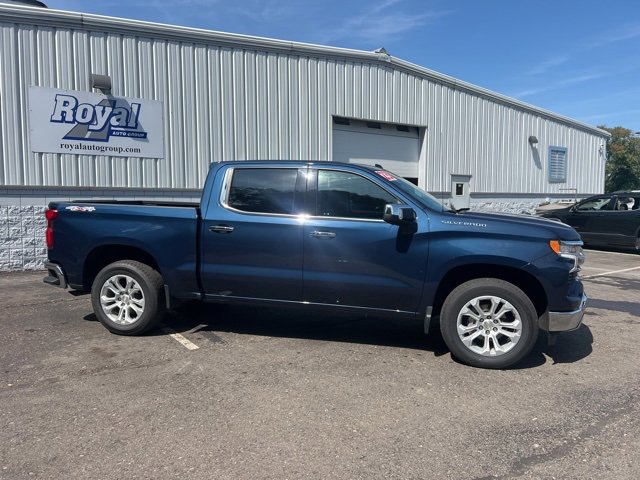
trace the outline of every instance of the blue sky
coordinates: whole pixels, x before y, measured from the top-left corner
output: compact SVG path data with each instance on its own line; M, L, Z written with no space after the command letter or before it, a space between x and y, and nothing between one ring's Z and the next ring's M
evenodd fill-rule
M636 0L344 0L305 1L301 0L107 0L96 1L74 0L44 0L50 8L85 12L216 30L371 51L383 45L392 55L462 80L593 125L621 126L640 132L640 1Z

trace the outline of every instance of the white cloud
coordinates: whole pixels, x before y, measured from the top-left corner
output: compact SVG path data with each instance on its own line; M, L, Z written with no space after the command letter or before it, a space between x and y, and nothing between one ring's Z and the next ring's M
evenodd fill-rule
M605 113L590 115L582 117L584 119L590 121L599 121L608 119L619 118L623 116L632 115L636 115L640 114L640 109L633 109L631 110L625 110Z
M509 95L516 98L523 98L533 96L537 94L561 89L570 86L609 76L608 74L602 73L593 73L591 74L586 74L564 79L557 82L538 87L525 90L511 94Z
M299 2L295 1L269 0L236 0L235 4L229 10L249 18L258 22L276 22L290 17L294 17L300 8Z
M417 13L407 13L397 10L392 12L388 12L389 7L398 5L403 0L383 0L362 14L349 18L337 27L324 33L321 40L324 43L330 42L348 37L355 38L371 43L375 42L375 46L381 46L386 42L395 40L403 34L417 27L425 25L451 13L447 11L432 11Z
M607 33L603 35L588 46L593 47L600 47L614 43L637 38L640 37L640 24L635 24L631 25L628 25Z
M528 71L524 73L529 76L536 76L544 74L548 72L554 68L564 64L570 61L571 57L568 55L562 55L553 57L539 63Z
M310 24L309 39L319 43L330 43L344 39L368 43L372 48L379 47L397 40L410 31L433 22L451 12L421 9L416 12L414 7L407 4L404 10L405 0L377 0L366 6L366 10L359 14L349 17L339 16L336 11L331 12L321 4L311 4L306 0L235 0L231 1L211 0L105 0L99 2L88 2L81 0L47 0L51 8L75 11L90 12L184 25L193 24L195 19L199 25L208 20L213 25L222 26L221 21L233 25L250 22L260 24L273 30L279 26L285 30L288 25L301 24ZM340 5L335 1L334 6Z

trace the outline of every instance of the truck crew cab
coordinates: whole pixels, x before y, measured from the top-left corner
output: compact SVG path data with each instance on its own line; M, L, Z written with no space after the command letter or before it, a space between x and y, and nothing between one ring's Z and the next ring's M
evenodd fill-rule
M153 327L167 308L182 300L311 308L381 316L419 318L428 332L431 319L439 317L442 336L454 356L467 364L485 368L506 368L529 354L541 329L552 333L579 328L587 301L578 274L584 258L579 235L571 227L543 218L453 211L419 188L383 168L321 161L238 161L212 164L203 191L200 205L140 201L110 202L52 202L47 212L48 275L44 281L60 287L91 291L93 308L100 321L114 334L137 335Z

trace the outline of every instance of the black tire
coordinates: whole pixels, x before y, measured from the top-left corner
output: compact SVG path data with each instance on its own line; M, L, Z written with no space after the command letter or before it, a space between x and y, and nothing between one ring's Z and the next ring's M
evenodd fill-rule
M149 266L135 260L121 260L108 265L99 272L93 283L91 293L92 306L95 314L101 323L112 333L123 335L138 335L152 328L162 317L165 311L165 302L162 275ZM103 293L106 300L101 299Z
M537 312L531 301L523 291L511 283L493 278L480 278L463 283L452 291L446 299L441 310L440 325L442 336L453 356L464 363L479 368L501 369L513 365L529 354L536 342L539 330ZM496 317L492 313L499 313L504 312Z

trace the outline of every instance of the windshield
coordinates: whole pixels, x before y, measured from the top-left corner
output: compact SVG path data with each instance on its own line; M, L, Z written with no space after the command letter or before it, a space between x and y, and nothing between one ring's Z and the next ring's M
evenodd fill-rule
M408 181L400 177L393 175L395 179L392 183L398 190L407 195L420 204L421 207L439 211L446 210L442 203L432 195Z

